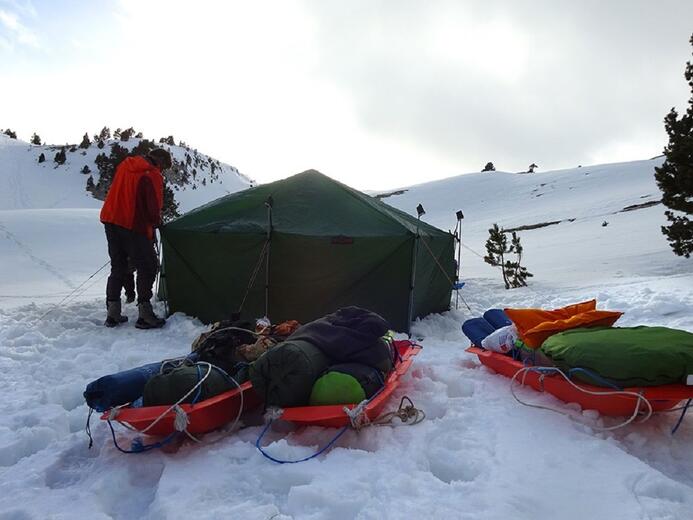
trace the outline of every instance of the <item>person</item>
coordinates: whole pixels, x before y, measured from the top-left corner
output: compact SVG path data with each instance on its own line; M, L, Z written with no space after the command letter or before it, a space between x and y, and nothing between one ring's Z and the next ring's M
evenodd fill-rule
M137 329L161 328L166 321L154 313L151 302L153 286L158 267L157 259L153 244L154 229L160 225L163 205L163 180L162 171L172 166L171 154L163 148L156 148L144 156L135 156L124 159L117 168L100 214L100 220L104 224L111 266L106 288L107 311L106 326L113 327L127 321L127 317L121 314L121 292L129 272L128 260L137 272L136 280L138 312Z

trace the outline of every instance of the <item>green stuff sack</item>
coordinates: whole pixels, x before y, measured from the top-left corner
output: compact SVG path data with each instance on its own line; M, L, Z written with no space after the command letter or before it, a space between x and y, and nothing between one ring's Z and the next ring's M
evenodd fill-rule
M145 385L142 398L144 406L170 405L175 403L193 388L207 373L208 367L204 365L199 365L199 373L197 366L184 365L164 373L153 376ZM233 383L228 380L217 368L213 368L202 384L197 402L213 397L236 387ZM198 394L197 389L185 399L183 403L191 403Z
M640 326L627 328L606 328L574 329L550 336L541 346L541 351L551 359L557 367L566 372L572 368L580 368L594 372L603 378L622 387L635 386L653 386L676 383L685 384L688 375L693 373L693 333L664 327L652 327ZM574 377L586 383L603 386L604 382L591 378L583 372L575 371Z
M315 382L327 369L329 361L319 348L306 341L298 340L290 340L279 344L266 352L249 367L249 377L256 393L265 400L266 406L276 406L280 407L303 406L308 404L312 388Z
M345 363L331 366L326 374L320 377L313 387L310 398L310 405L355 404L372 397L383 385L383 376L378 370L366 365L355 363Z
M365 392L356 378L350 375L339 372L329 372L317 380L312 389L309 404L312 405L329 405L359 403L366 398Z

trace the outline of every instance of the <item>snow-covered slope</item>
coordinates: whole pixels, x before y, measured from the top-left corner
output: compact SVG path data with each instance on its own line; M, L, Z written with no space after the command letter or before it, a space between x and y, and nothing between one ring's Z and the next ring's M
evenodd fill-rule
M541 286L542 282L594 285L625 277L664 276L691 273L691 262L673 255L659 227L666 223L663 206L659 202L661 195L654 179L654 167L662 163L662 158L634 162L580 167L572 169L531 174L488 172L465 175L392 191L401 194L384 197L385 202L413 214L418 203L422 203L427 212L423 219L445 230L454 229L457 209L463 211L462 235L465 246L462 253L463 277L494 276L494 268L478 260L486 253L484 245L488 237L488 230L495 222L507 229L550 224L532 229L518 231L524 247L524 263L535 276L533 283Z
M0 192L0 210L15 209L84 208L100 208L103 202L96 199L86 190L87 180L90 176L98 183L99 170L95 161L99 154L109 155L111 148L115 143L131 151L141 140L133 137L127 141L107 140L101 149L93 142L86 150L73 145L58 146L52 145L34 145L0 134L0 183L4 188ZM172 174L166 174L182 213L227 194L249 187L254 182L239 172L236 168L219 162L190 148L174 145L160 144L168 149L180 167L190 171L195 170L195 177L188 175L187 182ZM61 149L65 150L66 160L64 164L55 163L54 157ZM45 162L38 163L41 153L45 158ZM81 173L86 165L90 173Z
M483 368L464 348L469 344L459 328L464 320L495 306L539 306L551 308L596 296L600 308L626 311L620 325L655 324L693 330L693 262L675 257L660 232L663 209L660 204L621 213L625 207L656 201L659 197L651 172L656 160L525 175L498 173L472 174L409 188L384 200L414 214L418 202L428 211L424 219L445 229L454 228L456 209L464 210L462 277L467 283L460 294L469 306L425 318L414 325L413 332L424 348L386 408L392 411L404 394L426 413L426 420L417 426L396 425L345 432L330 450L307 463L278 465L262 457L253 446L263 427L249 420L240 431L222 431L204 436L201 446L189 443L139 455L122 455L113 446L110 432L103 422L92 419L94 447L90 450L83 432L87 411L81 395L86 384L99 376L190 351L190 343L205 327L193 318L176 314L162 330L140 331L129 325L113 329L103 328L103 272L87 279L106 259L104 238L93 209L0 210L0 295L15 295L0 301L0 366L7 397L0 402L0 518L9 518L241 518L250 520L449 518L496 520L582 519L587 518L689 520L693 509L693 416L689 413L674 436L670 432L678 414L663 414L612 432L599 432L595 427L615 425L621 419L603 418L525 388L518 391L523 400L564 410L572 417L518 405L509 394L508 380ZM521 232L527 267L537 275L526 288L504 291L499 273L481 260L488 229L494 221L508 228L551 222L561 223ZM276 427L265 438L266 449L277 458L296 459L310 455L337 435L334 429L310 428L294 431ZM65 295L86 281L83 287L57 309L41 293ZM119 428L117 437L127 447L134 435ZM124 306L131 323L136 317L135 306Z
M102 149L94 143L86 149L70 146L33 145L0 133L0 214L0 265L5 266L0 272L0 306L43 301L56 302L75 291L80 297L94 297L103 293L103 279L109 271L107 267L88 278L108 261L103 229L98 217L102 202L85 189L89 176L98 183L99 171L95 161L99 154L108 155L114 143L131 151L141 140L132 138L125 142L108 139ZM167 174L181 213L230 193L248 188L254 182L233 167L222 163L187 147L163 144L170 151L175 162L173 170ZM64 164L57 164L53 157L63 148L67 157ZM41 153L46 162L38 163ZM86 165L90 174L81 173Z

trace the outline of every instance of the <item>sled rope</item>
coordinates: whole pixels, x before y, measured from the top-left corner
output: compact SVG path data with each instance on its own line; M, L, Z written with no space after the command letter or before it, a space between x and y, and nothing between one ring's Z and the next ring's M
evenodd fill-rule
M671 433L672 435L675 434L682 422L685 415L693 400L693 399L688 399L686 403L682 408L682 412L676 424L672 430Z
M588 390L574 383L564 372L557 368L553 367L526 367L517 371L510 380L510 390L512 395L516 401L525 406L551 411L573 418L572 415L564 411L552 407L524 402L515 393L514 383L518 380L518 376L522 375L520 383L524 387L527 373L532 372L536 372L540 374L540 381L543 385L544 376L554 373L558 374L577 390L590 395L600 396L609 395L619 395L632 397L636 399L636 404L632 415L626 420L616 425L609 427L589 426L598 431L612 431L626 426L634 421L637 417L641 410L641 404L644 404L647 410L644 417L637 422L642 423L648 420L653 414L653 409L649 400L639 393L621 390L615 391L599 391L599 392Z
M332 439L315 453L309 456L296 460L285 460L276 458L265 451L261 445L262 440L269 429L277 414L281 415L281 410L275 413L266 425L256 441L255 446L262 455L272 461L281 464L290 464L304 462L317 457L326 451L351 427L358 432L368 426L381 426L392 425L392 421L396 416L404 423L412 426L421 423L425 418L425 414L422 410L415 408L410 398L403 396L397 410L385 413L372 421L369 420L365 412L366 406L371 400L364 400L352 409L344 407L345 414L349 417L350 423L340 429ZM408 402L405 406L405 401Z
M180 406L180 405L201 386L210 374L212 370L212 366L210 363L200 362L200 363L207 366L207 371L203 377L199 379L197 383L181 398L176 403L172 405L155 419L155 420L144 429L139 432L144 434L163 419L170 412L175 410L176 418L174 421L174 425L177 431L185 431L183 430L179 430L177 427L183 424L186 428L189 423L187 416ZM179 418L181 414L184 418Z
M369 398L362 401L352 408L344 405L343 410L349 420L349 424L343 426L329 442L315 453L307 457L297 460L285 460L279 459L267 453L261 445L262 440L274 420L280 418L283 413L283 409L269 409L266 415L269 420L256 440L255 445L262 455L271 461L281 464L290 464L302 462L315 458L329 449L350 427L358 432L368 426L377 426L392 425L392 421L396 416L404 423L411 425L420 424L425 418L424 411L415 407L409 397L402 396L398 409L381 415L372 422L366 414L367 405L383 392L385 388L385 381L381 379L382 387ZM410 344L415 347L422 349L421 345ZM410 358L404 359L400 357L400 362Z
M391 425L394 418L399 418L402 423L412 426L418 424L424 420L426 416L424 411L415 407L411 399L407 396L402 396L397 410L384 413L372 421L368 417L365 411L364 401L354 408L350 410L345 408L345 413L349 416L352 427L358 431L363 428L369 426L378 426Z
M285 460L276 458L265 451L261 445L261 441L275 419L271 419L265 426L263 430L256 440L255 446L262 455L273 462L281 464L293 464L307 461L317 457L329 449L348 429L348 425L341 428L335 436L324 446L315 453L309 456L296 460Z
M119 450L124 453L138 453L161 447L171 441L176 433L182 432L195 442L202 442L187 430L190 421L187 414L180 405L197 390L197 395L193 401L196 402L201 391L201 386L210 374L214 367L218 370L239 389L240 401L238 412L232 424L231 429L235 427L238 422L243 411L244 403L244 398L241 386L237 381L223 370L207 362L197 362L196 367L202 365L207 367L207 371L189 391L180 399L161 414L150 424L144 430L139 430L124 422L119 422L126 428L139 433L144 434L159 422L172 411L175 413L174 422L174 427L175 431L163 440L149 445L144 445L139 438L134 439L132 443L132 450L123 450L117 443L111 421L117 419L120 409L128 405L116 406L109 412L109 416L107 421L111 430L115 446ZM177 360L170 360L162 363L162 368L165 363L170 363Z

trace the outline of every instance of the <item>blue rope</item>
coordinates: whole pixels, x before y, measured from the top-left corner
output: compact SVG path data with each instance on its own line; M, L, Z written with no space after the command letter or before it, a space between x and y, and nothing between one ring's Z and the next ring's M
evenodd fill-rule
M316 457L323 453L333 445L345 432L349 427L349 425L343 426L334 438L316 453L303 459L290 461L277 459L266 453L260 445L261 441L274 420L270 420L256 440L255 446L260 451L262 455L274 462L282 464L289 463L297 463L306 461ZM374 369L378 375L381 383L381 388L376 391L366 402L366 405L376 398L379 394L383 392L385 388L384 380L379 370Z
M120 452L128 454L139 453L143 453L155 449L160 448L171 442L178 432L174 432L170 434L161 441L147 445L143 444L141 438L135 438L132 442L130 451L120 447L117 442L114 429L110 420L106 420L111 432L114 445Z
M303 462L314 458L325 452L328 449L344 434L349 427L349 425L342 427L332 440L331 440L322 448L314 454L299 460L284 460L278 459L270 455L260 446L261 442L272 423L274 420L270 420L256 440L255 445L258 450L265 457L274 462L282 464ZM377 391L366 401L366 405L368 404L385 390L385 382L379 370L375 369L381 384L381 388ZM398 354L400 361L402 360L398 350L395 345L395 350Z
M600 383L604 386L606 386L620 391L624 390L614 383L602 377L598 374L587 369L576 367L568 370L568 377L572 377L573 373L577 372L581 372L586 374L590 378Z
M681 424L684 417L693 399L688 399L688 400L676 424L672 430L671 433L672 435L675 434Z
M131 449L127 450L120 447L117 442L113 425L109 419L107 422L111 432L114 445L120 452L129 454L136 453L143 453L155 449L161 448L171 442L178 432L174 431L162 440L151 444L144 444L140 437L136 437L131 444ZM201 395L202 385L197 388L197 392L191 404L197 403ZM195 364L199 382L202 376L199 364ZM228 376L223 370L219 369L227 378ZM219 368L212 365L210 366L213 368Z
M345 433L348 428L348 425L343 427L332 440L329 441L325 446L315 453L302 459L296 460L286 460L278 459L272 456L265 451L263 449L260 445L261 441L271 425L273 421L270 420L257 439L255 445L262 455L272 461L281 464L290 464L304 462L317 457L328 449Z

